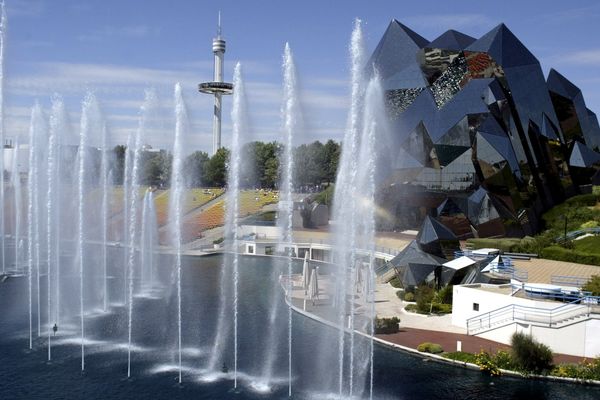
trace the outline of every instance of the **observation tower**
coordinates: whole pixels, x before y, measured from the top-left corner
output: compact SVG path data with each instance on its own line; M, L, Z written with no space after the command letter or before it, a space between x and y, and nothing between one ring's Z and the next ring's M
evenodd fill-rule
M223 81L223 71L224 55L226 48L226 41L222 38L221 31L221 20L219 12L217 32L217 37L213 39L212 47L214 56L214 74L213 81L201 83L198 86L199 92L214 95L215 101L214 105L213 126L213 145L212 154L214 155L221 146L221 127L222 95L229 95L233 93L233 83L228 83Z

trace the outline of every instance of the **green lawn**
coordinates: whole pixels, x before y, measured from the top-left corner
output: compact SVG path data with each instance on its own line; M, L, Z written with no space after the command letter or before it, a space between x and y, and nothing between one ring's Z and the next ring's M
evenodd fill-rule
M582 239L573 241L573 243L575 250L581 252L591 254L595 254L600 255L600 236L593 236L587 237Z

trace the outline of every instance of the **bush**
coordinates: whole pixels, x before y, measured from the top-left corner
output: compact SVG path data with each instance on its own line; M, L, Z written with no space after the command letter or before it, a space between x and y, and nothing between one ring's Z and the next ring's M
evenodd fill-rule
M395 333L399 331L399 327L400 319L396 317L390 318L376 318L375 323L375 334L390 334Z
M413 302L415 299L415 297L413 293L407 292L405 293L404 294L404 301L411 302Z
M584 194L572 197L566 200L564 203L572 207L588 207L596 205L600 196L600 195L592 193Z
M424 352L434 354L438 354L443 352L441 345L435 343L425 342L418 345L417 350L420 352Z
M418 308L416 304L408 304L403 308L408 312L418 312Z
M449 359L475 364L476 364L476 357L474 354L466 352L458 351L456 352L446 353L442 356Z
M393 277L389 282L390 285L395 288L402 288L403 286L401 281L399 277L397 275Z
M430 307L430 309L431 313L438 314L447 314L452 312L452 305L450 304L437 303L433 303Z
M511 339L512 353L512 358L515 362L515 366L520 370L527 373L541 374L551 370L552 367L553 357L551 349L547 346L534 340L531 336L521 333L514 333Z
M595 228L599 226L600 226L600 225L597 221L593 220L590 220L580 225L581 230L582 229Z
M600 255L583 253L576 250L571 250L563 248L559 246L550 246L543 249L541 253L541 257L553 260L564 261L586 264L595 265L600 265Z
M593 275L588 282L587 282L582 286L582 290L584 291L588 291L592 293L592 296L600 296L600 275Z
M431 303L435 295L435 291L430 287L426 285L420 285L417 289L415 293L415 300L417 304L417 309L419 313L430 313Z
M514 361L510 353L502 350L499 350L493 357L493 361L498 368L509 370L513 370L517 369Z
M502 375L492 356L488 353L482 350L475 356L475 363L479 366L481 371L489 373L490 375L497 376Z
M441 303L451 305L453 301L453 286L451 285L447 285L438 291L438 295L437 297Z
M596 358L590 362L584 361L579 364L561 364L553 368L551 372L552 375L561 377L565 377L583 380L600 380L600 358Z
M222 237L213 241L213 244L220 244L224 242L224 237Z

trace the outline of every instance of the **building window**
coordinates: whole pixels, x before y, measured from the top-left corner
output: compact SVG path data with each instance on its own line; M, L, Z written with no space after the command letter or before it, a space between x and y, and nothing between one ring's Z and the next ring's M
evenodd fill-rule
M248 245L248 253L250 254L254 254L254 246L250 245L249 247Z
M479 303L473 303L473 311L479 311Z

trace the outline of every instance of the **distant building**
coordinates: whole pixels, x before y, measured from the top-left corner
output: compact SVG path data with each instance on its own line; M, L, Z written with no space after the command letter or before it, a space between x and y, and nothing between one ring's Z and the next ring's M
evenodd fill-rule
M581 90L553 69L545 80L539 61L503 23L478 39L450 30L430 42L393 19L367 65L374 65L382 80L392 129L389 147L393 152L388 164L392 167L384 177L381 203L395 216L390 229L404 229L417 227L426 215L434 215L460 238L471 236L510 235L521 236L538 231L540 213L570 196L588 190L590 183L600 178L596 173L600 167L600 128L595 114L587 108Z

